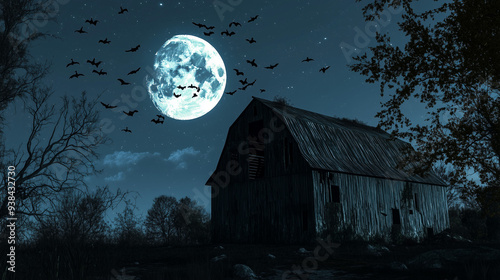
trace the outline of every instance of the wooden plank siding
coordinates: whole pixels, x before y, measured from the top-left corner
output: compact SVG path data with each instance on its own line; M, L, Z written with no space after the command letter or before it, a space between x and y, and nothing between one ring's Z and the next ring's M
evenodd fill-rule
M222 186L210 178L206 183L216 190L212 197L212 207L211 212L213 241L220 242L271 242L288 243L308 241L313 240L315 235L315 227L312 190L312 179L309 165L302 157L293 136L289 133L281 119L260 102L252 102L230 127L227 138L214 175L224 171L231 160L235 161L240 171L227 177L229 181ZM249 166L253 148L263 151L263 178L250 179ZM273 135L254 138L250 137L250 124L259 121L263 121L262 131ZM304 227L304 219L309 223ZM285 159L286 153L288 157L288 163Z
M354 122L330 117L265 100L254 98L231 126L215 171L206 184L212 188L212 237L214 242L258 242L291 243L313 241L316 236L324 233L326 228L325 210L333 207L340 216L336 226L340 228L352 227L355 233L366 240L375 237L388 237L393 227L393 219L401 222L397 227L404 236L419 239L427 234L427 227L438 233L449 226L445 189L441 179L433 173L426 177L421 177L396 168L401 154L400 148L410 145L400 140L391 140L388 134L378 129ZM332 185L340 187L330 194ZM418 208L415 204L415 193L417 198ZM328 201L340 199L338 203Z
M447 208L446 191L445 187L433 185L416 183L340 173L314 170L312 174L314 189L314 196L316 228L319 235L326 229L325 212L329 197L330 186L334 185L340 187L340 196L341 220L338 229L344 229L351 226L356 234L366 240L376 237L389 238L393 224L392 209L399 209L401 221L401 233L408 238L422 239L427 233L427 228L432 228L434 232L439 232L449 227L449 220ZM410 196L404 198L405 187ZM418 208L415 204L415 193L417 197Z
M311 173L289 175L231 184L220 191L219 195L212 199L212 220L214 227L214 242L262 242L283 243L306 242L314 240L315 232L314 210L312 200L312 194L306 186L311 185ZM304 220L304 212L307 216Z

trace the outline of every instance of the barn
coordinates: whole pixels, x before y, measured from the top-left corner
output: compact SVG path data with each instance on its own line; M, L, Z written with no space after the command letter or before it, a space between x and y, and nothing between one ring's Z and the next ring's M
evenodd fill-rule
M449 222L445 183L434 173L424 177L414 175L397 168L404 148L412 147L407 143L397 139L391 140L390 135L381 130L355 121L331 117L289 106L279 102L273 102L255 97L230 127L217 167L206 183L211 189L212 195L211 199L212 235L214 242L285 243L310 242L320 235L333 234L339 238L347 233L364 239L381 238L387 239L394 234L416 239L439 232L449 227Z

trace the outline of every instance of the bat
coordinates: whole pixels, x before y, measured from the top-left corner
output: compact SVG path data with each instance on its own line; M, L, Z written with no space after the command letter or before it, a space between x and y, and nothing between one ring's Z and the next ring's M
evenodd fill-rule
M130 83L126 82L122 79L118 79L116 80L120 81L121 85L130 85Z
M110 109L117 108L117 106L112 106L108 104L106 104L102 102L100 102L106 109Z
M76 71L75 70L75 74L71 75L69 79L76 78L78 78L80 76L84 76L84 74L81 74Z
M255 59L251 60L253 61L247 60L247 63L251 64L253 67L258 67L256 63L255 64Z
M135 111L129 111L127 112L123 111L123 113L127 115L128 116L129 116L133 117L136 112L137 114L138 110L133 110Z
M79 62L75 62L72 58L70 63L68 63L66 67L67 67L77 64L81 64Z
M137 46L125 51L126 52L136 52L140 47L140 45L137 45Z

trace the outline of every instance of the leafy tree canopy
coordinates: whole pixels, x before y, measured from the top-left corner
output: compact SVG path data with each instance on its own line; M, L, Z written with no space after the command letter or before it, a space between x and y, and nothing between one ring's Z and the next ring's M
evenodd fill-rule
M366 21L377 20L387 8L403 8L402 18L398 23L400 30L406 37L406 42L403 47L392 43L389 34L376 33L376 46L370 48L370 54L365 54L355 57L350 69L367 77L366 82L380 84L381 95L385 97L381 111L377 113L380 127L393 135L407 140L416 144L416 151L410 153L405 163L418 162L410 168L417 173L424 173L432 168L435 163L442 162L454 166L451 183L468 182L467 171L472 170L478 173L483 184L498 184L500 180L500 101L499 97L500 81L500 1L492 0L455 0L438 3L437 8L425 10L417 9L418 0L370 0L363 10ZM403 111L404 106L412 101L421 102L427 109L425 122L417 123L409 118Z

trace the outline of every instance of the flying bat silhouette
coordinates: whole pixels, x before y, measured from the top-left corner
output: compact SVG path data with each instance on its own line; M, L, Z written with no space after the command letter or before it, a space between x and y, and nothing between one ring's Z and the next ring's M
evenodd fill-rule
M82 34L87 33L89 32L84 31L82 26L79 30L75 30L74 32Z
M203 35L210 36L215 33L212 31L208 32L209 33L205 32L202 32L205 34Z
M102 62L103 61L95 62L95 58L94 57L92 61L88 60L87 59L87 63L89 63L97 68L99 68L99 66Z
M319 72L323 72L324 73L331 67L329 66L325 67L324 67L319 70Z
M266 91L265 89L260 89L261 94L262 93Z
M251 44L256 43L256 42L253 37L250 39L246 39L246 41L247 41Z
M131 83L126 82L122 79L118 79L116 80L120 81L121 85L128 85Z
M249 23L254 21L260 16L258 15L254 16L256 17L251 17L250 21L249 19L248 21Z
M251 64L253 67L258 67L256 63L255 64L255 59L251 60L253 61L247 60L247 63Z
M112 106L108 104L106 104L102 102L100 102L106 109L110 109L117 108L117 106Z
M108 44L112 41L110 41L106 38L103 40L99 40L98 43L107 44Z
M303 62L307 62L314 61L314 59L308 57L305 59L301 61Z
M99 21L97 20L93 20L93 18L89 19L91 20L86 20L85 22L90 24L96 26Z
M72 58L70 63L68 63L66 67L67 67L77 64L81 64L79 62L75 62Z
M75 74L71 75L69 79L76 78L78 78L80 76L84 76L84 74L81 74L76 71L75 70Z
M229 37L230 37L236 34L236 33L232 31L230 33L228 30L224 30L226 31L221 32L221 35L225 35Z
M238 89L243 91L247 89L249 86L249 84L245 85L244 87L240 88L238 88Z
M128 129L128 127L126 127L126 128L121 130L122 131L130 133L132 133L132 131Z
M231 92L226 92L226 94L233 95L238 91L236 90Z
M276 64L268 66L269 67L265 67L265 69L272 69L276 68L279 64L280 63L276 63Z
M213 30L215 27L216 26L212 26L208 27L205 25L204 27L208 30Z
M239 75L243 75L245 74L237 69L233 69L235 72L236 70L236 75L239 76Z
M248 84L247 78L244 79L246 80L239 80L239 82L243 85Z
M240 26L242 25L238 22L231 22L229 25L229 27L232 27L234 24L235 27Z
M254 82L246 84L243 88L238 88L241 90L246 90L249 86L253 86L255 84L256 80Z
M195 86L191 84L191 85L187 87L189 88L196 89L198 93L201 89L199 88L201 87Z
M158 123L163 124L164 122L165 121L158 119L153 119L150 121L155 123L156 124L160 124Z
M124 12L128 12L128 9L125 8L124 10L124 8L120 6L120 12L119 10L118 14L123 14Z
M135 47L125 51L126 52L136 52L140 47L140 45L138 45Z
M126 75L129 75L136 74L141 68L139 67L138 69L131 71Z
M198 96L195 92L192 97L193 98L198 97Z
M99 72L95 70L92 71L92 73L97 73L99 76L103 75L107 75L107 72L105 72L101 69Z
M124 115L125 113L128 117L129 116L133 117L136 112L137 114L138 110L134 110L132 111L127 112L123 111Z
M179 85L177 88L178 89L184 90L186 87L185 85L184 87Z
M178 98L182 95L181 94L177 94L179 95L175 94L175 91L173 94L174 97Z
M200 28L204 28L202 27L207 28L205 24L198 23L192 22L194 25Z

